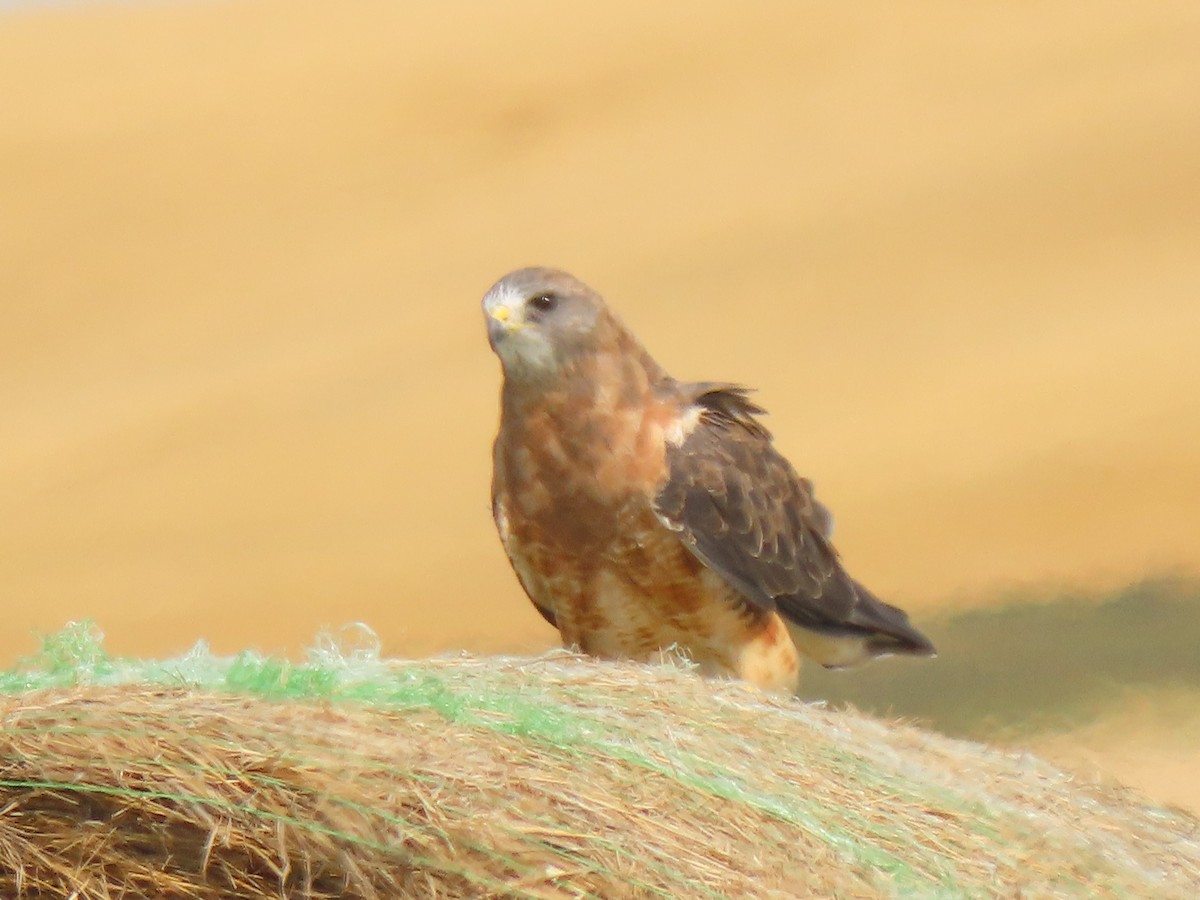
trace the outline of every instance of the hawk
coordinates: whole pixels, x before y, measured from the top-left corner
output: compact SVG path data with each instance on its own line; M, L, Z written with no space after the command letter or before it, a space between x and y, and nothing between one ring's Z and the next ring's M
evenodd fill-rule
M773 444L747 388L725 382L678 382L661 368L594 290L564 271L527 267L508 274L489 289L482 301L490 345L502 363L501 419L493 454L492 506L499 537L523 588L543 617L559 630L563 643L599 657L652 660L674 645L708 675L732 675L772 691L797 688L801 654L826 667L848 667L884 654L934 655L934 648L900 609L882 602L846 573L832 544L830 514Z

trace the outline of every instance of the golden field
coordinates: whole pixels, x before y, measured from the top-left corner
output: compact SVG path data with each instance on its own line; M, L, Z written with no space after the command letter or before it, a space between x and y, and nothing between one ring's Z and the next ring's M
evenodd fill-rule
M564 6L559 4L260 1L16 8L0 15L0 484L0 666L35 648L31 634L90 616L116 653L176 654L202 636L224 653L247 646L294 652L324 626L368 621L392 653L535 651L555 637L524 599L494 537L488 507L489 449L497 418L498 366L487 349L477 299L505 270L536 262L568 268L601 289L666 368L681 378L735 380L758 387L778 442L838 517L837 541L854 575L918 617L977 606L1012 585L1117 586L1156 571L1200 571L1200 54L1200 7L1188 2L981 9L934 1L917 9L870 1L845 9L807 3ZM1091 737L1127 748L1119 732L1098 724Z

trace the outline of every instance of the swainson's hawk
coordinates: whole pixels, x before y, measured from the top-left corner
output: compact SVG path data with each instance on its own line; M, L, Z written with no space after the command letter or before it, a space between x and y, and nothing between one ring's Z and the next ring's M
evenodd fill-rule
M812 486L776 451L746 388L728 383L675 381L656 363L593 290L566 272L528 267L501 278L482 299L490 343L502 362L501 422L494 448L493 513L502 542L522 586L540 613L559 630L564 644L597 656L648 660L675 644L709 674L730 674L769 689L796 689L800 653L827 667L844 667L889 653L932 655L933 647L900 610L879 600L846 573L830 540L830 513L813 498Z

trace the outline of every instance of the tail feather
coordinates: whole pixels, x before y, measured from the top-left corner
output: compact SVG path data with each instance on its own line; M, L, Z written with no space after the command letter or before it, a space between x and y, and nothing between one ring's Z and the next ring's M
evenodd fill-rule
M928 638L911 625L908 615L902 610L880 600L856 580L850 579L859 600L855 625L867 632L867 645L874 655L897 654L895 653L922 656L936 656L936 649Z

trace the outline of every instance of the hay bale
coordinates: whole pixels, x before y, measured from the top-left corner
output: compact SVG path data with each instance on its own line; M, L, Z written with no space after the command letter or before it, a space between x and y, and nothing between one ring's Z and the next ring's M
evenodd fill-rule
M462 659L393 664L362 653L348 664L329 657L301 666L244 656L224 662L198 652L173 664L120 665L95 654L72 666L27 665L0 682L0 897L376 897L1031 896L1049 895L1191 897L1200 895L1200 826L1188 815L1150 806L1124 790L1082 784L1036 759L942 737L915 728L758 694L736 684L705 682L682 668L605 664L560 653L534 659Z

